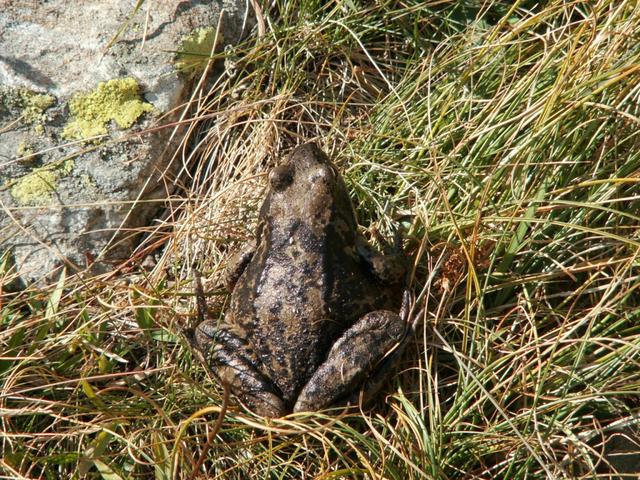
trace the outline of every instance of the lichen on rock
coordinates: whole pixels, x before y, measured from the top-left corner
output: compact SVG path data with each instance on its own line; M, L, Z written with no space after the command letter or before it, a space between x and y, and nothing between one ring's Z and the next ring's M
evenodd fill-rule
M69 108L73 118L66 126L63 132L63 138L79 140L106 134L108 122L113 120L119 128L124 129L130 128L133 124L143 113L153 111L153 106L149 103L143 101L139 91L139 86L135 79L129 78L113 79L106 82L100 82L95 90L85 94L76 94L69 103Z
M45 166L34 170L20 179L10 190L11 195L19 204L27 206L45 205L50 203L53 194L56 190L59 179L70 174L74 167L74 160L67 160L57 167Z
M9 112L18 112L23 123L29 125L33 125L39 134L43 132L43 124L46 118L44 112L56 103L55 97L49 94L45 94L32 91L25 88L16 88L2 87L0 90L0 111L5 110Z
M30 142L26 140L22 140L18 145L16 149L16 153L22 163L27 163L32 161L36 159L35 151L33 146Z
M44 112L55 104L55 97L48 94L41 94L24 89L21 89L20 93L23 103L23 118L27 123L39 125L44 121Z
M202 71L206 66L213 51L215 51L214 44L219 45L223 42L220 34L216 40L216 29L210 27L206 28L198 28L182 38L181 44L175 63L177 70L188 75L192 75Z

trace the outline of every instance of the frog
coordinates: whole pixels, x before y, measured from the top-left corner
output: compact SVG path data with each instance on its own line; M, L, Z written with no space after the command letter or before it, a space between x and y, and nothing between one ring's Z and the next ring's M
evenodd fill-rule
M401 342L407 330L406 321L399 312L407 269L405 255L397 241L394 251L374 249L359 228L355 211L344 180L335 166L316 143L307 143L297 147L269 173L266 195L259 211L255 240L244 246L227 267L227 287L232 292L222 322L207 318L197 325L194 334L195 344L213 373L249 410L264 417L277 418L292 413L316 411L336 405L353 403L368 383L380 385L380 376L373 382L390 351Z

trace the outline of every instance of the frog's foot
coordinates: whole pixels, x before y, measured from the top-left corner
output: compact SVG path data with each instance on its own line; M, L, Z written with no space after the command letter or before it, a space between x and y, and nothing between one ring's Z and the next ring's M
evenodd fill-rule
M381 310L372 312L364 316L343 334L336 342L330 351L326 360L319 367L300 393L294 408L294 412L318 410L349 399L365 382L389 351L403 339L406 331L406 324L398 314L390 311Z
M198 325L195 334L195 340L200 349L204 351L211 369L221 382L228 385L233 393L252 411L262 416L269 417L280 417L288 413L285 405L273 383L260 371L258 359L250 346L236 333L228 326L218 326L214 321L207 321Z
M408 263L407 258L402 248L402 238L399 233L394 240L394 247L389 247L387 242L383 243L383 253L379 253L368 244L364 238L360 238L357 244L357 250L359 255L368 266L371 272L377 279L386 284L396 284L401 283L408 269Z

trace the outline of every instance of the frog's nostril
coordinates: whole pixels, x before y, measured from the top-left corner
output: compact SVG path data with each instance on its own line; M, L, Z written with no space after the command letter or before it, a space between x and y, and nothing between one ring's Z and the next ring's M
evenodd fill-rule
M274 168L271 172L269 176L269 181L272 188L276 191L281 191L287 188L293 181L293 172L292 168L288 165L281 165Z
M322 166L324 167L313 170L309 176L309 180L310 184L315 184L319 182L323 184L328 185L335 181L335 174L333 170L327 166Z

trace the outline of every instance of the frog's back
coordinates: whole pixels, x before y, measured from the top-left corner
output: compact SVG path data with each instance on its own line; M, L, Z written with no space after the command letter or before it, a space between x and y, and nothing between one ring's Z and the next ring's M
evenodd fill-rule
M298 393L325 358L334 341L350 326L363 315L373 310L394 308L393 299L388 290L367 271L367 267L352 246L331 244L337 238L329 231L322 235L316 235L303 225L298 225L295 233L282 240L263 243L239 280L233 293L230 311L234 312L233 322L245 332L262 365L264 372L280 390L286 403L294 402Z

